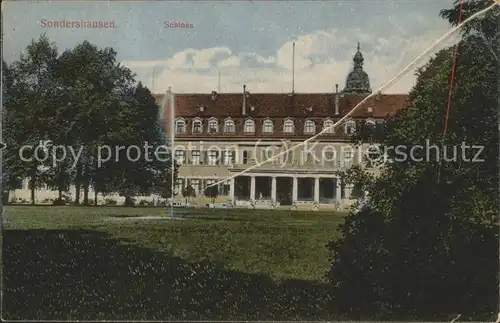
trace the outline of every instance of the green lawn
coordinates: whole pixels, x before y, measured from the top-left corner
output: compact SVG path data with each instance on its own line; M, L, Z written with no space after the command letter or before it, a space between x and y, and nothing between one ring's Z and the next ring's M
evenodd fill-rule
M326 243L337 236L338 226L343 220L343 214L311 212L294 212L286 210L269 211L265 210L230 209L226 210L192 209L176 209L175 213L192 219L184 221L124 219L124 217L157 216L165 214L165 210L160 208L88 207L51 207L8 206L6 229L68 229L88 229L105 232L121 243L128 243L161 251L168 251L172 254L190 262L197 262L205 260L216 263L227 269L250 273L266 274L277 280L290 279L313 280L321 280L329 266L328 255Z
M328 284L321 282L329 265L326 243L336 237L338 226L343 220L341 214L310 212L234 210L178 210L186 220L141 220L134 217L162 215L166 211L158 208L7 206L7 222L3 232L2 247L4 291L2 319L13 320L257 320L333 320L340 319L332 310Z

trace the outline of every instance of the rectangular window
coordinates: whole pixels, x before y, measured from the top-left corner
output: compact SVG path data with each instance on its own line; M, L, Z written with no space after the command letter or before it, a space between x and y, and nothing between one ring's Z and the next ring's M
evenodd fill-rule
M192 152L192 165L199 165L200 163L200 156L201 154L199 150L196 150Z
M243 151L243 164L248 164L248 151Z
M213 121L212 120L209 124L209 133L216 133L217 131L217 122Z
M213 150L208 152L208 165L217 165L218 153L218 151Z
M177 121L176 128L176 132L181 133L185 132L185 123L183 121L179 121L178 123Z
M222 187L222 189L220 193L220 195L227 196L229 195L230 191L230 184L224 184Z
M234 132L234 124L231 120L231 122L226 122L225 127L225 132Z
M195 192L195 195L198 196L200 189L200 180L196 179L192 179L190 182L190 185L194 188Z
M224 162L223 160L224 165L230 165L234 164L234 151L225 151L224 154Z
M176 150L175 153L175 159L177 163L177 164L182 165L184 164L184 151L182 150Z
M181 191L183 187L183 183L182 179L178 179L175 184L174 189L174 193L177 194Z
M193 124L193 132L196 133L201 133L202 131L202 123L199 121L195 121Z

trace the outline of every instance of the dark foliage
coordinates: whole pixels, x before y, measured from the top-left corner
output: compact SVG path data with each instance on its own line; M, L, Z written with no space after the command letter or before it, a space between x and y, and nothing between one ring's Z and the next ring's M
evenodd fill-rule
M387 319L450 320L461 313L461 320L491 320L498 311L498 249L499 193L498 152L499 142L498 119L498 61L495 48L499 33L497 28L490 28L500 12L496 9L465 30L457 60L454 86L446 136L443 135L454 47L442 50L417 73L417 85L412 89L408 107L399 111L385 123L381 143L392 163L387 163L377 178L371 178L354 169L343 176L353 183L360 184L369 194L369 200L362 209L349 215L342 229L342 237L328 245L332 255L332 267L327 276L332 284L332 305L338 312L358 319L361 314ZM466 17L490 4L486 1L468 1L465 9ZM423 149L412 157L408 153L411 148L436 146L440 152L436 155ZM456 25L457 12L457 7L440 13L452 23ZM392 147L406 147L406 158L401 158ZM470 149L471 145L484 148L477 161L473 161L478 150ZM371 137L362 132L355 140L369 142ZM459 150L464 144L469 146L469 150ZM449 161L444 158L445 150Z

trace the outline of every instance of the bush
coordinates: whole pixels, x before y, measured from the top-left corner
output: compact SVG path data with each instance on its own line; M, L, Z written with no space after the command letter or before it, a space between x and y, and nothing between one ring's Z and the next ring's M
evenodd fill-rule
M109 198L106 198L104 202L105 202L105 205L117 205L117 201L113 199Z
M136 202L136 200L134 198L130 197L125 197L124 206L128 207L135 206Z
M142 200L137 204L140 206L154 206L154 202L145 200L144 199Z
M61 205L65 205L68 203L63 199L57 199L53 201L52 205L61 206Z

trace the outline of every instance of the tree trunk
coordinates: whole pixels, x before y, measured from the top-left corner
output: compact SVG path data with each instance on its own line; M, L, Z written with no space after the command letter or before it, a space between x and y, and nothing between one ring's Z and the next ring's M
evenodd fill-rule
M5 190L7 191L1 192L3 193L2 200L2 204L4 205L8 205L9 203L10 190Z
M75 181L75 205L79 205L80 203L80 199L81 181L81 164L78 164L77 167Z
M125 196L124 206L134 206L132 199L132 197L130 196Z
M89 206L89 184L90 183L86 182L84 184L84 190L83 205Z
M90 187L89 180L89 175L88 166L86 163L83 169L84 170L82 176L83 174L83 187L84 191L83 204L86 206L90 205L89 204L89 185Z
M95 190L94 195L94 205L96 206L98 205L97 201L98 197L98 193L97 190Z
M58 191L60 192L58 192L59 196L59 200L62 200L62 189L61 191L60 187Z
M31 184L31 204L34 205L35 205L35 180L33 179L30 180Z

